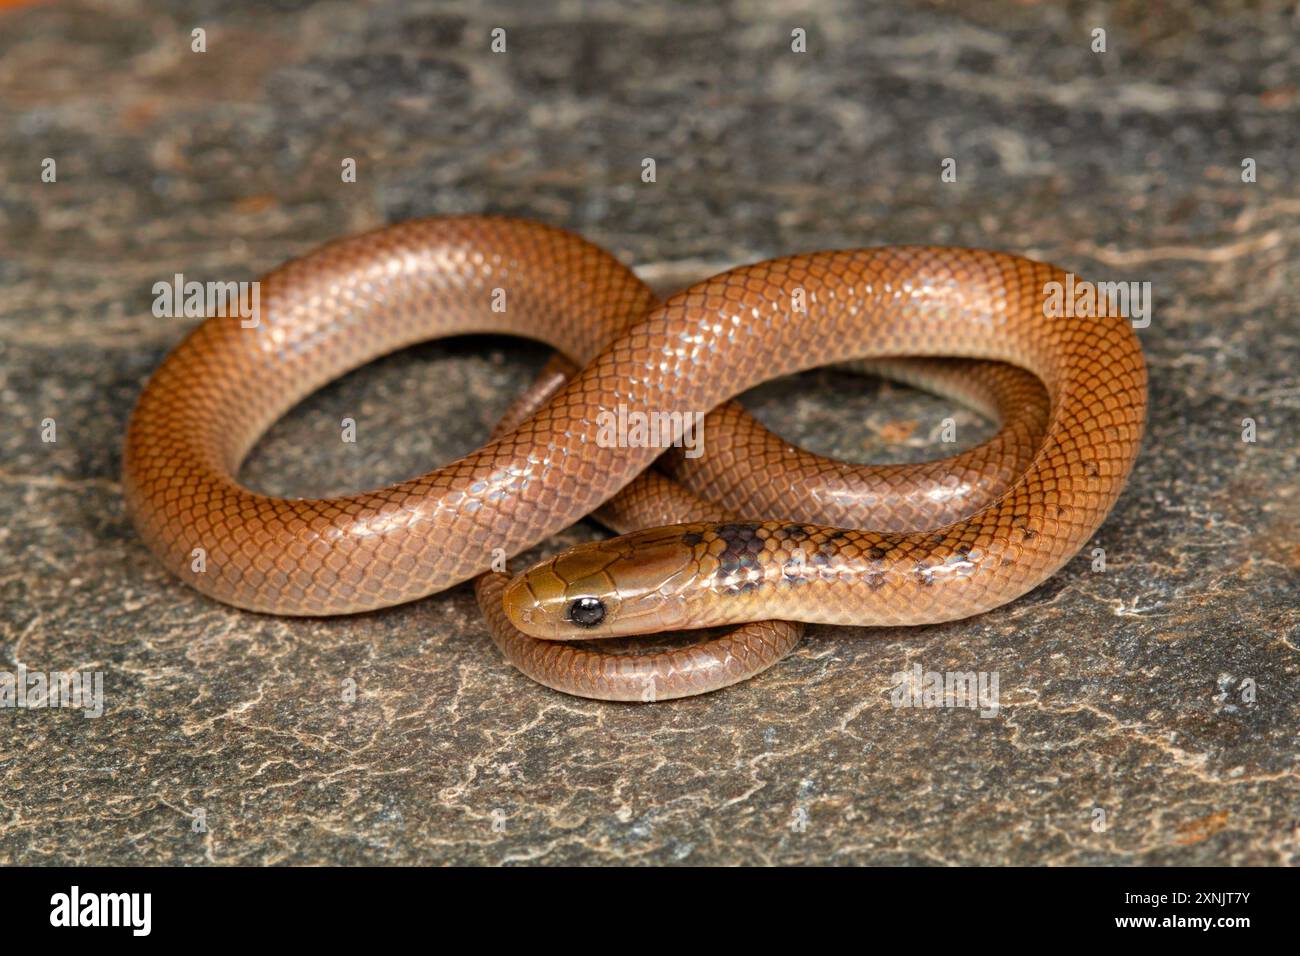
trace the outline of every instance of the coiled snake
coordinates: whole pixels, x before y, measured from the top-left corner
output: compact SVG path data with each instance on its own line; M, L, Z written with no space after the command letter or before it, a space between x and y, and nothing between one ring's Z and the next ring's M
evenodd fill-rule
M412 221L334 242L273 271L261 281L259 322L251 329L236 316L206 319L167 358L147 384L127 427L123 482L127 504L142 538L167 568L207 595L242 608L287 615L346 614L413 600L487 572L494 553L516 554L595 510L631 534L570 549L514 578L487 574L477 588L498 645L525 673L557 689L605 699L667 699L711 690L751 676L778 660L798 640L798 622L856 625L924 624L975 615L1021 596L1058 570L1098 528L1123 487L1138 451L1146 410L1146 372L1138 340L1125 318L1048 315L1044 287L1066 276L1053 265L972 248L888 247L797 255L738 268L699 283L662 303L614 257L571 233L523 220L468 216ZM276 418L320 385L383 354L431 337L500 332L540 339L566 357L486 446L455 462L388 488L330 499L276 499L244 489L234 476L253 443ZM888 360L879 370L965 397L1004 419L998 438L954 460L902 469L858 469L791 451L727 401L758 382L812 367L861 359ZM707 411L703 459L675 456L647 471L664 448L601 440L600 412L620 408L630 413ZM701 644L654 655L611 655L565 641L732 623L742 627ZM203 571L192 570L196 547L207 553Z

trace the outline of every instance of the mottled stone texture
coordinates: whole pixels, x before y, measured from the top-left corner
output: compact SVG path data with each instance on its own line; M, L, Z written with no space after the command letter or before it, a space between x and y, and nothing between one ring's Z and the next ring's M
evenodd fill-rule
M922 3L864 13L865 4L592 4L248 3L62 4L0 11L0 601L0 669L103 671L108 705L98 721L67 711L0 711L0 862L173 863L1296 863L1300 816L1297 757L1299 509L1297 477L1297 24L1288 3ZM788 660L753 682L703 698L647 707L569 699L534 685L500 661L466 587L400 608L348 619L284 620L220 607L164 575L133 534L119 498L120 440L133 397L191 320L153 318L151 284L163 278L248 279L330 237L414 215L502 211L579 229L666 284L739 261L822 247L921 242L996 247L1049 260L1089 277L1152 282L1155 314L1142 335L1153 383L1149 435L1129 489L1096 539L1108 565L1098 574L1087 552L1026 598L974 620L907 630L814 630ZM412 348L321 391L271 431L243 472L253 486L287 494L337 493L409 476L471 449L544 357L538 349L496 339ZM818 450L883 461L935 457L941 419L955 414L963 448L989 430L941 401L827 372L766 386L748 399L770 425ZM998 672L1000 714L891 707L893 674L912 668ZM489 53L490 29L507 29L507 53ZM356 445L338 441L343 416L358 421ZM807 29L807 54L789 51L793 28ZM357 159L358 182L340 182L342 158ZM207 53L190 52L192 28L207 29ZM957 183L939 182L944 157L957 160ZM645 156L657 159L657 183L640 182ZM57 183L40 182L43 158L57 160ZM1107 29L1105 54L1090 51L1093 27ZM44 418L57 420L57 443L40 441ZM1242 183L1244 158L1256 161L1258 182ZM1243 418L1257 422L1257 442L1242 442Z

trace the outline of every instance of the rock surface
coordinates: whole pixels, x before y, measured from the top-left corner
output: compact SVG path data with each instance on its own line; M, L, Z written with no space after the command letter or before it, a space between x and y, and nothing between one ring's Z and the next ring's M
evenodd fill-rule
M1295 21L1288 4L1088 5L925 3L868 13L833 2L792 13L771 0L722 7L498 4L252 2L116 9L68 4L0 10L0 603L0 671L102 671L106 713L96 720L70 710L0 710L0 863L882 863L1295 864L1300 824L1297 717L1300 566L1297 116ZM736 263L809 249L899 242L990 246L1049 260L1086 277L1151 282L1155 310L1142 336L1152 378L1150 429L1130 487L1092 545L1106 551L1104 574L1086 551L1030 596L976 619L917 629L815 629L787 660L752 682L702 698L646 707L571 699L533 684L499 659L466 586L404 607L348 619L291 620L247 614L211 602L165 575L135 536L119 499L120 440L134 396L193 320L154 318L151 286L170 277L247 280L326 239L406 217L465 211L520 214L579 230L665 285ZM260 443L242 475L264 491L313 496L409 477L475 447L545 355L504 339L423 345L367 367L305 401ZM990 433L975 417L927 396L821 372L762 387L745 400L790 440L857 460L922 460L953 450L932 438L943 417L955 416L963 447ZM997 672L999 712L892 707L895 673L921 670ZM358 421L357 444L337 440L342 416ZM657 159L657 183L641 182L642 158ZM490 53L492 28L506 29L507 52ZM599 533L583 524L546 548ZM793 29L807 30L807 53L790 51ZM345 157L357 160L357 183L340 181ZM957 182L940 182L941 162L956 159ZM41 182L45 158L56 160L57 182Z

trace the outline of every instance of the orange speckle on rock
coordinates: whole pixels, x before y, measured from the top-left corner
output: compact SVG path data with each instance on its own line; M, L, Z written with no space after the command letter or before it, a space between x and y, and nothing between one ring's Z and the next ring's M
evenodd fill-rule
M1269 109L1279 109L1289 106L1296 97L1296 86L1287 85L1272 88L1263 92L1259 96L1261 105Z
M257 194L240 198L235 204L235 210L240 213L249 214L262 212L275 206L276 202L275 197L269 194Z
M899 442L906 441L915 433L918 423L914 419L887 423L878 429L879 436L884 440L892 442Z
M1230 813L1226 810L1222 810L1177 826L1177 835L1174 841L1177 845L1185 846L1200 842L1226 828Z

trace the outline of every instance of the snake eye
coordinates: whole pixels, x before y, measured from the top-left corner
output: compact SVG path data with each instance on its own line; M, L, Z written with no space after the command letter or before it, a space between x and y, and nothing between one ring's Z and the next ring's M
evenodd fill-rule
M592 627L598 624L604 619L606 611L605 606L599 599L591 597L583 597L574 600L570 605L568 616L570 621L582 627Z

